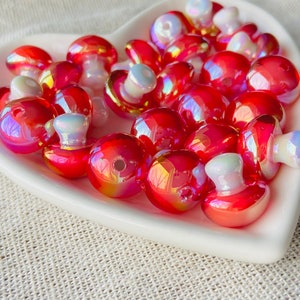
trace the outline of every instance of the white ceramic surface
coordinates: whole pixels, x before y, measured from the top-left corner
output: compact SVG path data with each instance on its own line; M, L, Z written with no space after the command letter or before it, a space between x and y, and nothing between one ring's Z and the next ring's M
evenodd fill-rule
M170 215L159 210L150 205L143 194L133 198L121 201L109 199L96 192L87 179L74 180L66 180L54 174L45 167L39 154L29 155L16 155L0 146L0 169L8 176L34 194L70 212L79 216L118 230L154 241L203 253L242 261L260 263L271 263L283 257L292 237L300 212L299 194L300 190L300 171L286 167L282 167L278 175L271 185L272 201L266 212L258 221L247 227L240 229L232 229L222 228L211 223L202 213L200 207L180 216ZM183 10L185 1L181 0L169 0L161 3L145 11L116 31L109 35L104 36L116 46L120 53L122 59L124 55L123 47L126 41L133 38L147 38L149 26L155 17L170 10ZM273 33L279 40L287 55L300 70L300 57L296 46L282 26L272 16L247 2L230 0L218 1L227 6L237 6L240 11L242 20L254 21L262 31ZM12 77L5 69L4 63L7 53L17 46L24 44L31 44L39 46L45 49L56 59L64 59L67 47L78 36L61 34L41 34L43 35L30 36L0 47L0 86L8 84ZM297 116L300 112L300 100L289 109L287 130L300 129L300 120ZM103 133L115 131L128 131L129 123L112 115L110 119L110 125Z

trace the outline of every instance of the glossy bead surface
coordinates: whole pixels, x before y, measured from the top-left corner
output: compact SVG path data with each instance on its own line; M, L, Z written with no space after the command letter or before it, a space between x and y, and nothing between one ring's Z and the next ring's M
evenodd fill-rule
M132 67L136 70L133 72L122 70L116 70L111 72L105 87L104 97L107 104L117 115L124 117L132 118L139 115L142 112L157 105L150 91L156 86L156 76L147 66L147 72L145 72L140 81L139 76L145 68L139 68L141 65L135 65Z
M264 57L270 55L279 55L281 51L281 48L279 42L275 36L269 33L263 33L261 34L260 34L256 41L257 47L257 51L256 56L257 58Z
M163 61L166 65L175 61L181 61L192 62L196 56L202 60L207 57L210 50L210 46L208 42L202 36L195 34L185 34L172 41L166 48L163 55Z
M203 125L198 129L192 133L188 136L185 142L185 148L192 151L198 155L202 162L206 163L215 156L227 152L237 152L238 133L234 128L226 124L211 123Z
M45 50L33 45L23 45L11 51L7 57L6 61L6 65L9 70L15 75L23 75L32 77L37 79L41 71L48 67L52 62L52 58Z
M10 94L10 88L8 87L1 87L0 90L0 113L5 106L10 100L9 98Z
M238 151L242 156L244 163L245 176L255 179L264 179L271 180L277 173L280 165L272 160L272 152L273 140L275 136L281 134L282 132L278 123L277 119L272 116L264 115L253 120L240 132L238 144Z
M51 100L51 103L55 108L58 114L71 113L79 113L91 117L92 113L93 106L90 98L86 91L77 85L69 85L64 87L56 92L54 96Z
M162 59L160 53L152 46L148 42L144 40L135 39L127 42L125 46L125 51L130 61L134 64L144 64L150 67L153 71L153 72L157 74L160 70L161 69Z
M150 109L144 112L139 116L135 120L132 125L131 133L144 143L148 152L153 155L154 154L161 150L173 150L181 148L183 144L185 138L185 134L184 127L182 123L179 115L175 111L168 108L156 108Z
M141 190L141 185L147 173L151 160L150 156L146 151L142 143L135 137L131 135L120 133L115 133L110 135L102 137L96 142L91 151L89 162L88 173L89 180L97 190L108 197L117 198L124 198L132 196L140 192Z
M36 97L27 97L29 98L24 98L10 102L6 105L2 111L0 119L0 137L3 143L12 151L18 153L31 153L37 151L49 143L50 137L45 127L46 123L55 117L55 112L53 111L49 102L44 99Z
M155 158L148 172L147 178L145 182L145 192L149 200L157 207L165 211L172 213L181 213L191 209L197 205L204 196L206 192L207 178L204 170L204 166L195 154L186 150L176 150L163 153Z
M250 63L246 57L241 54L229 51L222 51L216 53L208 58L204 63L201 71L200 78L200 82L211 85L221 92L224 96L231 100L243 92L247 91L246 77L249 71L250 67Z
M50 100L58 90L72 84L78 84L81 74L81 69L75 64L68 61L60 61L53 63L42 72L39 78L39 82L44 91L43 95L46 99Z
M243 178L242 171L243 162L240 156L235 153L225 153L214 158L206 164L205 169L207 175L211 178L217 188L211 191L210 191L205 199L202 203L202 208L206 216L216 224L226 227L241 227L246 226L255 221L264 213L269 202L270 196L270 188L263 182L246 183Z
M293 102L300 96L299 79L299 74L297 70L291 61L284 57L280 56L268 55L270 56L263 57L256 60L249 71L247 75L247 83L249 90L260 90L267 91L271 92L276 95L280 102L288 104Z
M156 87L152 93L153 96L158 103L162 106L171 107L176 99L186 90L190 87L194 74L194 70L192 66L186 62L175 62L165 66L162 70L157 76L157 82Z
M79 65L81 65L88 59L95 57L103 62L106 70L110 71L111 66L117 61L118 55L117 51L113 45L107 40L102 37L95 35L86 35L79 38L72 42L68 49L67 55L66 56L67 60Z
M193 131L200 127L204 122L209 122L207 123L218 121L224 119L224 114L225 110L229 103L227 99L216 89L208 85L195 84L192 88L182 94L174 104L174 109L178 112L182 119L188 131Z
M284 107L282 105L274 95L268 92L260 91L250 91L242 94L232 101L229 105L226 110L225 117L229 124L230 124L241 130L251 121L257 117L264 115L271 115L275 117L280 123L280 124L283 129L285 122L285 116L286 116Z

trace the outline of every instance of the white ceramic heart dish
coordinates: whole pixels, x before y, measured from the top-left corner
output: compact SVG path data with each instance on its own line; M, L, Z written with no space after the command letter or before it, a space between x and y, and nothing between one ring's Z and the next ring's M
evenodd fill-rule
M179 216L170 215L157 209L150 204L143 194L131 199L119 201L107 198L98 193L86 179L74 180L67 180L54 174L47 169L39 155L16 155L0 146L0 168L8 176L34 194L76 215L118 230L150 240L207 254L243 261L259 263L270 263L276 261L284 256L295 229L300 211L300 170L296 170L283 166L271 185L272 201L265 214L256 222L244 228L238 229L223 228L213 224L204 216L200 209L196 209ZM147 39L149 27L154 18L170 10L184 10L184 0L168 0L160 3L143 12L113 33L105 36L118 50L123 60L124 56L123 47L128 40L135 38ZM222 5L238 7L243 21L254 21L262 31L274 34L286 51L286 55L300 69L300 56L296 46L286 31L276 20L263 10L247 2L230 0L219 0ZM48 51L56 60L64 59L68 46L79 36L71 34L41 34L20 39L0 48L0 63L1 67L0 82L2 86L9 83L11 76L5 68L5 58L10 51L17 46L28 44L36 45ZM288 112L289 116L286 130L300 129L300 101L297 101ZM122 131L128 131L129 122L112 116L110 123L103 133Z

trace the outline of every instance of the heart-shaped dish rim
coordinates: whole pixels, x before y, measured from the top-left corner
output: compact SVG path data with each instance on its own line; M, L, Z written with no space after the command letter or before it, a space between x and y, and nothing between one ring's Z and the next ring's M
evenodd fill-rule
M207 254L248 262L261 263L270 263L276 261L284 256L295 229L300 212L299 194L300 190L300 171L282 166L279 173L271 184L272 200L266 212L259 220L244 228L238 229L230 229L217 226L208 221L199 208L179 216L170 215L155 208L146 200L143 194L127 200L115 200L104 197L93 188L87 179L73 180L68 180L54 174L45 167L40 155L15 155L2 146L0 152L0 168L6 175L32 193L78 216L130 234L161 243ZM147 39L150 25L156 17L170 10L179 10L184 11L184 0L168 0L159 3L142 12L126 24L111 34L103 36L113 43L119 52L121 60L125 58L123 48L128 39L138 38ZM243 21L254 21L262 31L273 33L279 40L285 50L285 54L300 68L300 57L297 47L285 29L268 13L248 2L229 0L218 0L225 6L237 6L240 12L240 16ZM64 59L68 46L79 35L71 34L50 34L46 33L22 38L0 47L0 64L3 70L0 76L1 86L9 84L11 77L4 65L6 56L13 48L25 44L37 45L45 49L57 60ZM300 100L287 109L289 116L286 130L300 129L300 121L297 117L300 112ZM128 131L130 123L113 115L114 123L104 129L102 134L115 131Z

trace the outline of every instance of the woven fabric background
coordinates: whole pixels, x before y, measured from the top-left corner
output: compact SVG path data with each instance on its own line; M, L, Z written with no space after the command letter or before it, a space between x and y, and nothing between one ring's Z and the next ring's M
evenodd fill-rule
M260 265L243 263L212 257L151 242L110 229L72 215L30 194L4 175L0 176L0 299L195 299L300 299L300 224L298 224L293 239L285 257L276 263L268 265ZM159 0L87 0L83 1L71 0L14 0L6 1L2 0L0 8L0 44L31 34L48 32L67 33L109 33L145 8ZM282 22L300 47L300 2L296 0L277 1L273 0L253 0L252 2L264 8Z

